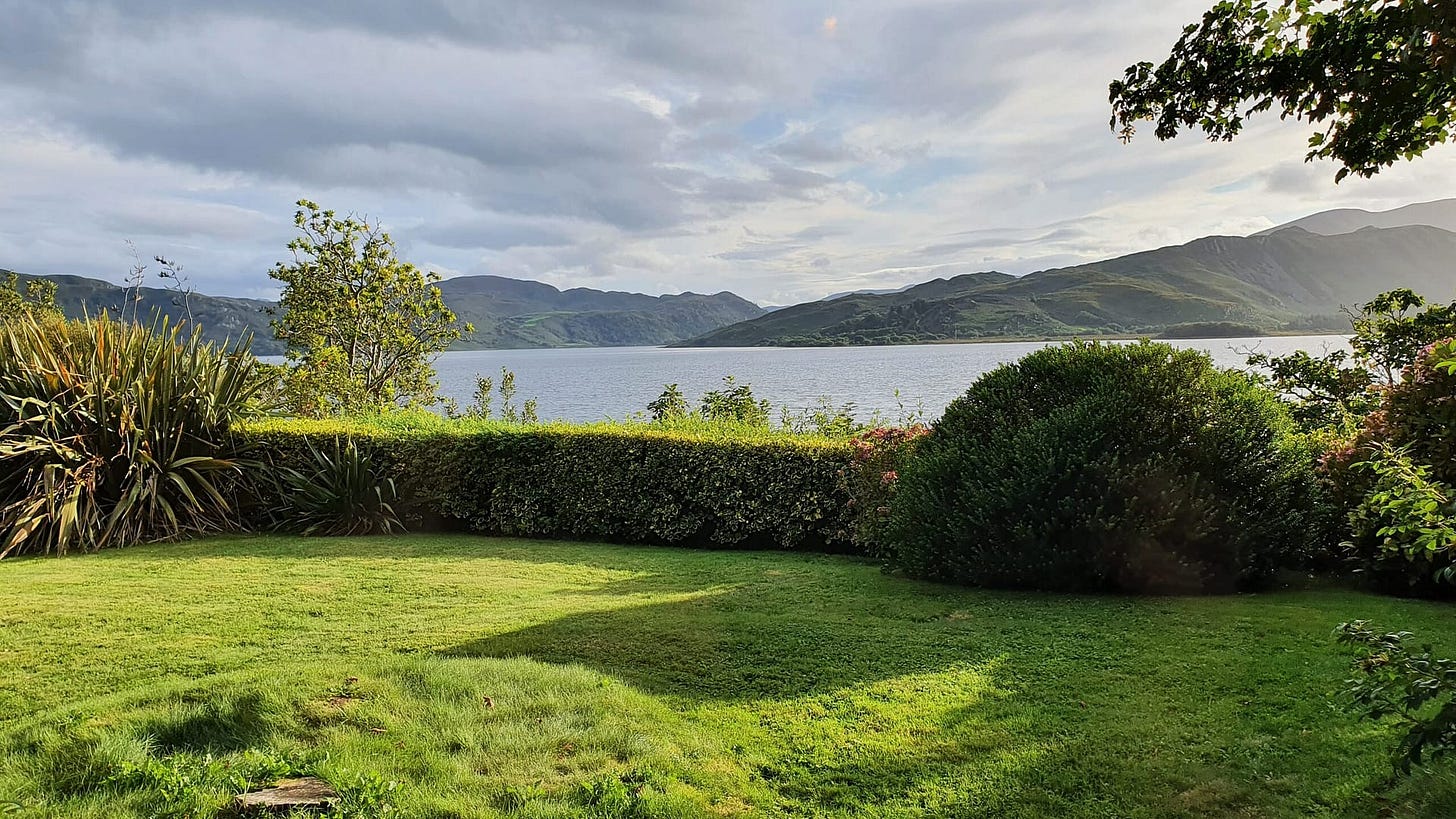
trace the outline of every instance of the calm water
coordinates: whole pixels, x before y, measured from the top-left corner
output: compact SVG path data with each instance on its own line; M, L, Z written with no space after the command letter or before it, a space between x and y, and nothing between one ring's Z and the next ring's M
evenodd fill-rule
M753 386L754 393L778 406L805 407L823 397L837 404L853 402L862 418L877 410L898 418L896 389L909 409L921 404L928 418L935 418L982 373L1042 347L1045 342L822 348L603 348L448 352L436 362L442 393L466 405L473 394L475 374L498 376L502 366L516 372L518 402L537 397L542 417L579 421L621 418L643 411L667 383L677 383L692 404L703 392L715 388L728 373ZM1256 349L1280 355L1302 349L1316 354L1346 345L1341 336L1288 337L1175 341L1176 346L1206 349L1221 366L1243 367L1247 349Z

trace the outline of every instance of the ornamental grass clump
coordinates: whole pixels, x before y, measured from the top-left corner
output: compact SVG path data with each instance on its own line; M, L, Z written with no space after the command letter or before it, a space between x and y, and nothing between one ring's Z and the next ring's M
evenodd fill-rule
M1278 399L1245 375L1216 368L1206 354L1143 341L1134 345L1077 343L1046 348L987 374L949 407L899 475L885 538L885 557L892 566L916 576L990 587L1150 593L1222 593L1267 583L1281 565L1310 552L1315 540L1329 531L1310 456Z
M225 483L240 467L228 454L230 425L248 409L262 383L245 341L226 348L204 343L196 326L188 333L160 318L149 327L102 319L71 323L23 316L0 326L0 479L0 555L90 551L232 528L233 520Z

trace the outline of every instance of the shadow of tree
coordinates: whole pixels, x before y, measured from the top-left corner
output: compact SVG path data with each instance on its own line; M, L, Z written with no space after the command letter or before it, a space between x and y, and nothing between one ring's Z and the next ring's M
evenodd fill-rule
M525 656L544 662L582 664L618 677L646 691L694 700L782 699L830 692L849 686L974 662L984 656L971 634L956 637L935 629L918 636L906 634L903 622L890 623L871 618L849 618L764 612L759 592L752 585L704 592L686 600L580 613L516 631L459 644L442 652L449 656L510 658Z

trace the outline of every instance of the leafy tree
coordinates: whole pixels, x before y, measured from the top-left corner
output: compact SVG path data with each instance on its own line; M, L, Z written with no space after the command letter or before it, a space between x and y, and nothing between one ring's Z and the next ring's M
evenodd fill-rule
M1283 357L1251 352L1247 360L1249 365L1262 368L1269 384L1292 404L1292 413L1306 430L1345 427L1379 407L1380 394L1371 387L1394 385L1427 346L1456 335L1456 303L1429 305L1423 297L1408 289L1398 289L1378 295L1349 316L1353 335L1350 343L1353 351L1337 350L1320 357L1301 351Z
M278 263L269 275L284 284L272 324L276 337L286 344L292 371L288 391L297 411L310 415L374 411L404 405L434 403L433 357L473 328L458 323L455 314L446 307L436 283L440 277L398 260L394 243L378 224L351 216L341 217L307 200L299 200L294 223L302 234L289 243L293 263Z
M1152 120L1158 139L1173 139L1181 130L1199 128L1213 140L1230 140L1239 134L1250 115L1277 107L1282 117L1311 122L1319 128L1310 138L1307 159L1328 158L1340 163L1336 182L1351 174L1368 177L1401 159L1411 159L1456 135L1456 5L1447 0L1222 0L1182 34L1164 63L1141 62L1127 68L1123 79L1111 83L1112 127L1130 141L1138 122Z
M57 289L55 283L44 279L33 279L27 283L22 292L18 274L10 272L0 282L0 320L18 317L22 315L33 315L38 317L59 316L59 312L55 299Z

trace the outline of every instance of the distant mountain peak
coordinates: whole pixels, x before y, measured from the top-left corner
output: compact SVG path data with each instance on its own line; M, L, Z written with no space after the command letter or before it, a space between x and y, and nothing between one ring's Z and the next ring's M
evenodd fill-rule
M1319 235L1337 235L1351 233L1367 228L1385 228L1425 226L1456 232L1456 197L1412 204L1384 211L1371 211L1355 208L1341 208L1318 213L1253 234L1257 236L1268 235L1295 227Z

